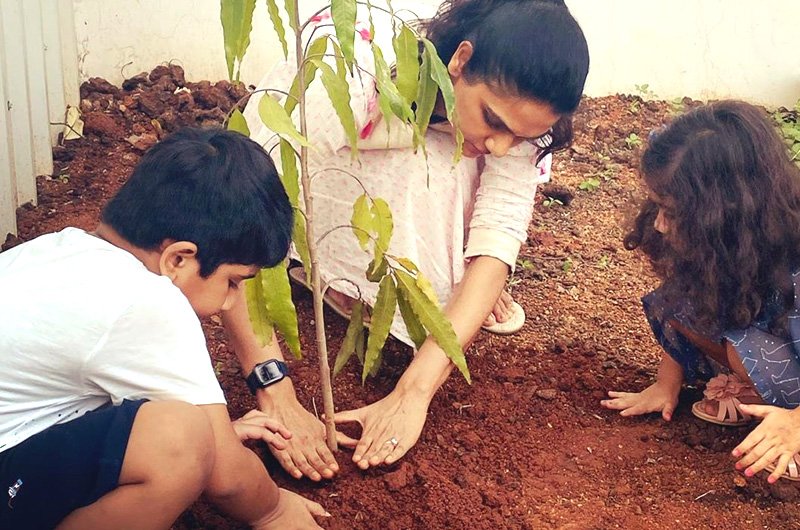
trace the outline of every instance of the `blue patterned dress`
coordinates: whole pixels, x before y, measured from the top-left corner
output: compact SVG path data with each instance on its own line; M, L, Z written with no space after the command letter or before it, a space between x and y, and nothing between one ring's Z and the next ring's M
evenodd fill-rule
M744 329L715 330L697 333L719 343L726 339L731 342L750 378L766 404L787 408L794 408L800 405L800 289L798 285L800 274L800 269L792 274L794 293L794 307L788 314L787 327L788 337L781 337L769 332L769 325L782 311L778 292L768 301L760 315L752 325ZM715 368L697 347L671 325L669 321L674 320L688 329L693 329L695 309L690 299L677 304L667 303L665 285L642 297L643 308L654 335L662 347L682 368L686 382L693 382L699 379L708 379L715 374Z

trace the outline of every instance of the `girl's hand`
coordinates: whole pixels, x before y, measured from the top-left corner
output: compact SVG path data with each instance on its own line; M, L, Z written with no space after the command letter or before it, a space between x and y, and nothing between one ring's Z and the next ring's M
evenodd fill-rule
M655 412L660 412L665 421L670 421L678 400L680 385L671 385L657 381L641 392L637 393L611 391L607 392L611 399L601 400L601 405L606 408L620 411L620 416L632 416Z
M252 410L241 418L232 422L234 430L242 442L249 440L262 440L274 448L279 450L287 448L286 441L292 438L292 433L278 421L271 418L262 412L257 410Z
M735 466L739 470L744 469L744 474L749 477L762 470L770 464L775 464L777 468L768 476L768 483L775 483L784 473L793 456L800 451L800 409L789 410L767 405L741 404L740 408L743 412L763 420L732 452L733 456L739 459Z
M416 444L425 422L429 403L427 399L405 393L396 389L381 400L361 408L336 414L335 423L357 422L363 427L360 440L342 444L349 447L356 447L352 460L363 470L383 464L391 464L397 461Z

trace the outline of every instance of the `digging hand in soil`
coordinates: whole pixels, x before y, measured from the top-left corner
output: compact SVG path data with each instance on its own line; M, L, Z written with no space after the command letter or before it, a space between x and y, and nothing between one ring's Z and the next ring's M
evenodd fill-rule
M340 413L335 416L336 424L343 423L358 422L363 428L360 440L341 444L355 449L352 460L363 470L383 464L389 465L403 457L408 450L417 443L426 419L429 401L400 392L396 389L381 400L361 408Z
M284 380L268 389L269 395L267 399L267 391L260 391L258 396L260 409L286 427L292 434L291 439L287 440L285 448L280 449L271 444L268 446L273 454L286 471L298 479L305 476L317 482L323 478L330 479L339 471L339 467L333 455L325 443L325 428L323 423L300 405L289 380ZM354 441L341 433L337 433L340 443L344 445Z
M612 391L607 392L611 399L604 400L600 402L603 407L620 411L620 416L632 416L655 412L660 412L664 420L670 421L677 403L683 377L682 368L670 357L664 354L658 373L656 382L651 385L641 392L635 393Z
M287 443L285 442L291 439L292 433L284 426L279 422L271 418L262 412L257 410L252 410L241 418L232 422L232 426L242 442L249 440L261 440L268 444L271 448L278 450L287 449Z
M314 517L330 517L329 513L319 504L290 491L280 488L280 495L277 508L269 515L251 526L256 530L271 530L275 529L286 530L295 530L318 529L322 528L315 522Z
M800 408L788 409L765 405L743 404L738 406L746 413L764 420L731 452L735 458L740 458L734 467L739 470L744 470L744 474L749 477L771 465L777 463L767 480L773 484L784 474L791 460L795 454L800 453Z

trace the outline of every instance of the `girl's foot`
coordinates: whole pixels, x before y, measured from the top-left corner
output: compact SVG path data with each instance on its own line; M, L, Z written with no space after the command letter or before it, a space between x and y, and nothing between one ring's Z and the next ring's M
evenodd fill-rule
M515 333L521 329L525 322L526 318L523 308L516 302L512 298L508 292L503 291L495 304L492 312L483 323L482 328L489 332L501 335L507 335Z
M704 399L693 404L692 412L696 417L715 424L726 426L739 426L748 424L754 421L752 417L740 410L738 406L740 403L751 404L760 404L764 402L749 381L742 381L737 374L719 374L709 380L704 391Z

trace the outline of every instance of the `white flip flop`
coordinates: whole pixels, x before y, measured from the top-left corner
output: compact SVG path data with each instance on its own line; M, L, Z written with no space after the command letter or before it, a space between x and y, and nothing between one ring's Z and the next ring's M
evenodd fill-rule
M518 332L523 326L526 320L526 315L522 306L515 301L512 301L512 309L511 318L504 322L498 322L490 326L482 326L483 329L491 333L502 335L509 335Z

